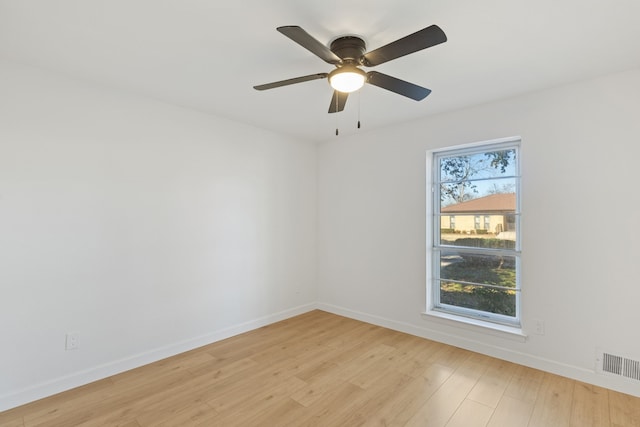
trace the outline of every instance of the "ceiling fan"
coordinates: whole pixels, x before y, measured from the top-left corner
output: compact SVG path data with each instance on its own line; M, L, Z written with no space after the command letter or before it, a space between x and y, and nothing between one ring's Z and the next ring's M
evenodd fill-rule
M329 47L324 45L299 26L279 26L277 30L328 63L333 65L337 68L328 73L318 73L255 86L255 90L265 90L308 81L327 78L334 91L328 113L343 111L349 94L359 89L366 83L383 88L409 98L420 101L430 94L431 90L385 74L374 71L365 72L360 67L373 67L403 56L443 43L447 40L445 33L436 25L432 25L367 53L366 44L359 36L345 36L339 37L332 41Z

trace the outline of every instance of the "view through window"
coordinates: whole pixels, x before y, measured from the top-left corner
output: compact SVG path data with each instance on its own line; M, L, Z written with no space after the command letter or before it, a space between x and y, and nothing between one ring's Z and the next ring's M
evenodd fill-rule
M520 254L519 231L520 224L519 193L520 184L519 161L519 138L509 140L435 152L432 155L432 207L430 265L429 286L430 300L429 309L519 327L520 319L520 283L519 276Z

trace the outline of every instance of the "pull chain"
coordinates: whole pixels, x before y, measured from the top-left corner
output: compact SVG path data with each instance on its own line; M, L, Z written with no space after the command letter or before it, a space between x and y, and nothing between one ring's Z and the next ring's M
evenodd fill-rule
M334 114L335 114L336 120L336 130L335 135L337 136L339 135L338 122L338 112L339 96L339 92L336 91L335 94L336 95L335 98L336 110Z
M357 128L359 129L361 128L360 115L360 109L361 101L360 103L361 97L361 91L358 91L358 115Z

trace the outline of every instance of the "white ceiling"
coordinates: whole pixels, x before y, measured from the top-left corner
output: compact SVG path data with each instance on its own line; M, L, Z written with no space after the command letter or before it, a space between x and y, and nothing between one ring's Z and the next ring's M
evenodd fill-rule
M359 113L365 131L425 116L640 66L640 0L329 0L317 1L285 0L0 0L0 58L41 67L105 86L134 93L314 141L333 139L337 123L343 136L354 132ZM252 85L332 70L330 66L276 31L276 26L298 25L325 44L340 35L353 34L362 36L371 50L432 24L438 24L448 36L448 42L378 66L374 69L431 89L433 93L420 103L370 85L349 99L344 113L326 114L332 92L325 79L259 92Z

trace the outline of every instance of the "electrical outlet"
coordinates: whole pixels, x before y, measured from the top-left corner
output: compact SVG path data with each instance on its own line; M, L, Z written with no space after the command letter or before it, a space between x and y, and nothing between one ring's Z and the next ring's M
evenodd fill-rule
M79 332L70 332L66 334L65 349L66 350L73 350L78 349L79 345Z
M536 334L539 335L544 335L545 332L544 321L539 319L534 319L535 331Z

